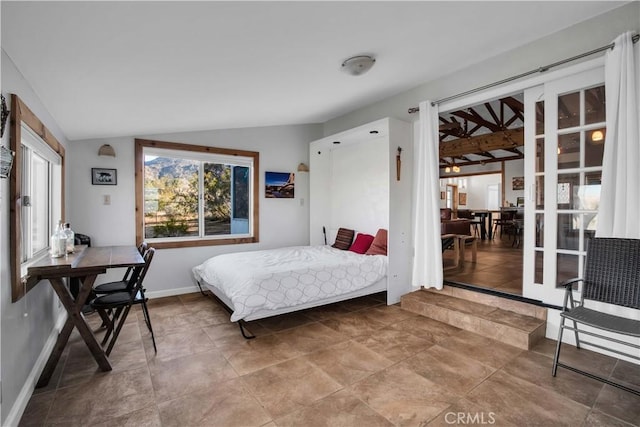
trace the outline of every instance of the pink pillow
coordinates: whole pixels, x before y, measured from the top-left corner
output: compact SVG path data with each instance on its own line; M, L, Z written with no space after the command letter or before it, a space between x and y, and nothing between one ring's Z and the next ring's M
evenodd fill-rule
M361 254L365 254L371 245L374 239L374 236L367 234L358 233L354 242L349 249L350 251Z
M387 255L387 236L388 234L386 229L379 229L377 232L375 237L371 245L367 251L365 255Z

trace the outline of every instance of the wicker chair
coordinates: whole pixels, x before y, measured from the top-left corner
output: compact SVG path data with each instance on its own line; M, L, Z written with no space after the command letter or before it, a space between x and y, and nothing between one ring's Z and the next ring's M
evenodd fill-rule
M559 361L563 333L565 329L574 331L577 348L585 344L629 357L640 361L640 345L594 332L593 329L611 332L635 339L640 337L640 320L605 313L596 309L585 307L585 301L589 300L636 309L640 309L640 239L593 238L589 242L583 279L570 279L560 285L566 288L557 344L552 371L552 375L556 376L558 366L562 367L638 395L640 391L624 385L565 364ZM579 334L589 335L625 346L635 349L630 353L599 344L579 339ZM573 296L573 286L579 282L583 283L580 301L576 302ZM588 330L578 329L578 323L593 328ZM572 321L573 327L565 325L566 320Z

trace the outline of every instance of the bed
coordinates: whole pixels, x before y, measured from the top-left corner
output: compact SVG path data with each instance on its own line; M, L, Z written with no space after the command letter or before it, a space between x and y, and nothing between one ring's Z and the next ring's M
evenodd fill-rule
M193 273L198 284L207 288L231 310L231 321L250 321L340 301L387 290L387 255L365 255L324 245L322 246L300 246L218 255L193 268Z

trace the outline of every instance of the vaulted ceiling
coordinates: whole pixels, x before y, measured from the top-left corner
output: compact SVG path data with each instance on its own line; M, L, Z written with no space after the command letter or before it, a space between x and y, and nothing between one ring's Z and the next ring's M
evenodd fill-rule
M524 142L524 106L520 96L511 96L460 110L453 111L441 114L439 118L440 146L439 151L441 168L470 165L484 164L499 161L514 160L524 158L523 146Z

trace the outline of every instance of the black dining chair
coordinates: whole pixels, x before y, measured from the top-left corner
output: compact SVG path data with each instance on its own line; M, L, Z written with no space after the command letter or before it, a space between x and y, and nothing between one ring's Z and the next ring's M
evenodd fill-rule
M148 248L144 256L145 264L140 267L135 267L131 273L131 277L127 283L127 288L123 291L109 293L97 297L91 303L91 307L97 311L107 329L101 345L108 344L105 354L109 355L118 337L131 308L135 304L141 304L145 322L151 334L154 349L157 353L157 349L147 304L147 299L144 293L145 291L143 284L155 252L155 248ZM113 337L109 338L113 332Z
M495 219L494 220L492 236L495 238L498 228L500 228L500 237L502 237L503 231L508 233L512 230L513 222L516 216L516 210L501 210L499 218Z
M122 280L118 281L110 282L101 284L94 287L93 290L94 294L99 295L125 291L129 288L129 283L132 279L136 280L132 276L134 269L133 267L128 267L124 275ZM143 258L148 248L148 244L146 242L142 242L138 247L138 251Z

